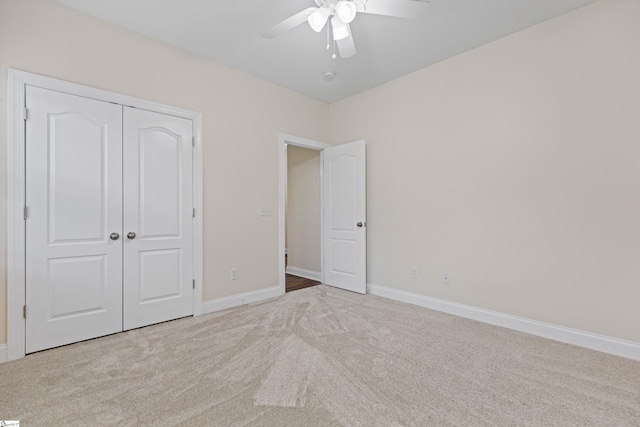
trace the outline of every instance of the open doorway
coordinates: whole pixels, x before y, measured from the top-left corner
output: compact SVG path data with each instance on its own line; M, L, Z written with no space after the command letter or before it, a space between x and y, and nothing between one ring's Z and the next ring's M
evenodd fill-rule
M306 288L320 284L322 278L321 229L322 216L321 212L321 151L293 145L287 145L287 173L285 223L285 292Z
M319 179L320 183L320 282L332 286L353 292L366 293L366 141L362 140L335 146L307 139L284 134L279 134L279 202L278 206L279 226L279 287L281 294L285 293L286 276L285 272L286 244L285 237L287 202L288 148L294 146L319 151L320 163Z
M287 280L289 284L289 290L301 289L317 282L322 283L324 278L323 265L323 223L322 219L323 163L323 151L329 144L280 133L279 140L280 177L279 182L279 283L282 294L287 291Z

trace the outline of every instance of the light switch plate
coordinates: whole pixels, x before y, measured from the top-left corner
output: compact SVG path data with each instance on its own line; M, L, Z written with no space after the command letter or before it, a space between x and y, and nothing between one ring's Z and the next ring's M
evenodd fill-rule
M266 217L272 216L272 207L270 206L260 206L259 209L259 216Z

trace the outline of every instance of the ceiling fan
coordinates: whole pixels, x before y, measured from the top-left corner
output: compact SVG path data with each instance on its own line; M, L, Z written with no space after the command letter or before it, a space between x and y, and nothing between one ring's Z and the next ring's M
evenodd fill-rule
M327 31L327 50L333 43L334 49L332 57L336 58L335 48L337 47L341 58L350 58L357 53L349 24L355 19L357 13L366 13L405 18L420 18L426 13L426 6L420 3L428 3L428 0L314 0L318 7L310 7L286 19L261 33L263 37L271 39L302 24L307 21L314 31L321 32L326 25Z

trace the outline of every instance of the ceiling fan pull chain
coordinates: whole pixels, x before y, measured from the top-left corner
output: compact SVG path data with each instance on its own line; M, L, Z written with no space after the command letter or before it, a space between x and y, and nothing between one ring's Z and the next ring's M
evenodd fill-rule
M329 50L330 48L330 25L328 25L326 26L327 30L327 39L326 50Z

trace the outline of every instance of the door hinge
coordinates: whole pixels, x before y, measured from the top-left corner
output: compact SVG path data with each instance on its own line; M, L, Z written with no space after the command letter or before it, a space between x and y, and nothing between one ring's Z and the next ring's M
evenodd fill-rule
M26 305L23 305L23 318L26 319Z
M25 121L28 120L28 109L25 107L24 106L23 113L23 118Z
M193 289L195 289L195 279L193 279Z
M192 215L194 219L196 216L196 210L197 209L193 208L193 212Z
M192 146L196 147L195 146L196 144L196 140L195 137L192 137Z
M27 220L28 216L28 207L25 205L23 209L23 216L24 220Z

